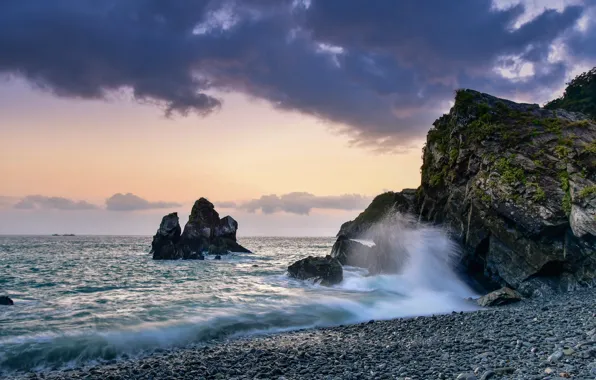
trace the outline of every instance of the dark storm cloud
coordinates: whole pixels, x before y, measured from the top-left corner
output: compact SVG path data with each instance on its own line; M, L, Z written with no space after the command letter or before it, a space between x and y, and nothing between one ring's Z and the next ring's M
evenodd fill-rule
M278 212L284 212L302 215L308 215L312 209L343 210L363 210L369 203L372 198L356 194L348 194L336 196L318 196L305 192L294 192L279 196L274 194L262 196L260 198L237 204L236 207L251 212L261 211L265 214L270 214Z
M490 0L427 1L359 0L266 1L238 1L192 0L182 1L132 0L128 1L54 0L0 1L0 71L25 77L35 85L61 96L100 99L122 89L129 89L138 101L159 103L170 114L207 114L222 106L209 90L238 91L266 100L279 109L298 112L343 125L342 131L352 137L354 143L385 151L399 149L424 134L457 87L471 87L484 91L496 89L501 96L519 90L520 82L503 79L492 70L508 56L536 64L536 77L520 83L527 91L540 91L562 83L568 67L546 62L545 58L554 40L569 30L582 14L583 7L568 7L561 12L548 10L516 29L512 27L525 10L521 5L504 10L494 9ZM583 40L576 37L572 42L579 47L588 44L591 34Z
M26 210L33 209L51 209L67 211L78 210L90 210L97 209L97 206L85 201L76 201L61 197L50 197L39 195L30 195L21 199L13 205L14 208Z
M173 202L165 202L161 201L155 202L151 202L131 193L121 194L123 193L117 193L106 199L106 209L110 211L136 211L167 208L180 207L181 204Z
M592 64L596 58L596 0L591 0L592 7L585 12L586 26L584 30L575 30L568 34L566 41L571 54L578 59L588 61L587 63Z

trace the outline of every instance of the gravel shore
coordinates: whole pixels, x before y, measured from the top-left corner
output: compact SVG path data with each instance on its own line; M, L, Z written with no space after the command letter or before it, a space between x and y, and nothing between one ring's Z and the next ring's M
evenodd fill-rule
M181 349L156 353L144 359L123 361L113 364L69 371L40 374L27 374L20 378L68 379L364 379L554 379L563 378L596 380L596 288L546 298L525 300L516 304L472 312L386 321L369 322L364 324L298 331L273 335L214 342L206 347Z

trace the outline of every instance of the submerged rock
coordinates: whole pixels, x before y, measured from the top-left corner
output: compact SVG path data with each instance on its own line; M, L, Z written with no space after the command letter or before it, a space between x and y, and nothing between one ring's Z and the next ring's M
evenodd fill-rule
M10 306L15 304L14 303L12 299L7 296L0 296L0 305L6 306Z
M328 286L340 283L343 279L343 270L340 262L336 259L328 255L325 257L316 257L310 256L294 263L288 267L288 272L290 276L301 280L313 279L314 281L319 282L323 285Z
M200 198L193 206L189 219L182 233L176 213L166 215L162 220L160 227L153 239L152 250L153 258L157 260L187 259L204 260L204 254L221 255L236 252L249 253L251 252L236 242L236 233L239 225L230 215L221 219L211 202L204 198Z
M492 292L479 298L477 302L479 306L487 307L492 306L497 306L520 301L522 296L514 290L505 287L498 290Z
M463 248L460 266L475 282L488 289L497 289L504 286L523 291L524 295L548 294L548 288L555 292L573 290L579 287L596 285L596 153L596 122L581 114L562 110L546 110L535 104L520 104L470 90L460 90L449 113L436 120L428 134L423 154L422 179L419 189L379 195L355 220L342 225L333 253L337 258L350 257L350 252L359 250L356 245L345 242L345 238L360 238L370 226L392 210L413 214L417 221L443 226ZM376 249L374 256L385 253L382 249Z

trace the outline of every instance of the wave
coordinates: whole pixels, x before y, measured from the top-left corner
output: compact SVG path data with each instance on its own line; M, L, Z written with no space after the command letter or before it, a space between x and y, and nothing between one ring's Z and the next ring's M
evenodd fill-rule
M378 320L476 310L476 306L463 299L475 295L455 274L453 267L458 254L457 247L443 230L433 227L420 225L398 214L392 214L370 229L364 240L384 241L383 246L399 265L399 273L370 276L364 268L344 267L344 282L329 288L295 281L283 276L287 288L300 287L287 299L281 299L273 305L257 302L234 307L224 305L216 311L198 307L195 314L201 316L181 321L157 324L146 323L132 327L115 327L108 331L96 331L88 330L69 333L22 336L0 340L0 372L35 371L81 366L108 361L145 355L155 351L192 346L212 340L316 327L324 327ZM268 280L279 286L280 276L270 275Z

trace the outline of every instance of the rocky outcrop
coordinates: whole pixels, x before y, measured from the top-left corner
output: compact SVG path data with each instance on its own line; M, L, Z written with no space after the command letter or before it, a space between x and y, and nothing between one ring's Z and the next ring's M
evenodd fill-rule
M182 253L178 248L177 243L179 242L181 234L181 228L179 224L179 218L177 213L172 213L163 217L159 228L153 238L151 251L154 259L176 259L183 258Z
M498 306L520 301L522 296L516 291L506 287L496 290L481 297L477 300L478 305L483 307Z
M211 202L204 198L200 198L193 206L189 219L182 233L177 212L164 216L157 232L153 239L151 252L155 260L188 259L194 259L203 260L205 254L220 255L235 252L249 253L251 252L236 242L236 233L239 225L230 215L221 219Z
M336 258L344 265L367 268L371 274L388 273L396 273L401 266L392 253L391 246L395 249L397 245L390 243L391 235L387 230L392 222L385 217L396 212L403 214L414 214L416 204L416 189L406 189L401 192L387 192L375 197L370 205L354 220L343 224L337 236L337 240L332 248L331 256ZM369 241L374 244L369 246L358 242L352 239L361 239ZM382 228L378 228L381 222L386 225ZM404 219L402 223L412 222Z
M5 306L9 306L14 305L14 303L12 299L7 296L0 296L0 305Z
M294 263L288 267L288 272L291 277L302 280L308 280L310 279L320 283L321 285L328 286L340 283L343 279L343 270L340 262L336 259L329 256L323 257L316 257L310 256Z
M368 230L370 226L379 221L386 215L389 210L393 210L405 214L410 214L415 212L416 198L416 189L405 189L400 192L387 192L375 197L369 206L352 221L347 222L342 225L337 235L338 238L343 237L352 239L360 237Z
M544 294L546 287L557 291L595 285L596 272L596 123L584 115L560 110L547 110L531 104L520 104L470 90L457 91L455 103L450 112L437 120L429 132L423 152L422 181L418 189L380 195L357 219L342 226L337 239L358 238L369 224L393 208L414 214L418 220L444 226L463 247L462 266L468 275L491 290L506 286L517 289L525 295Z

